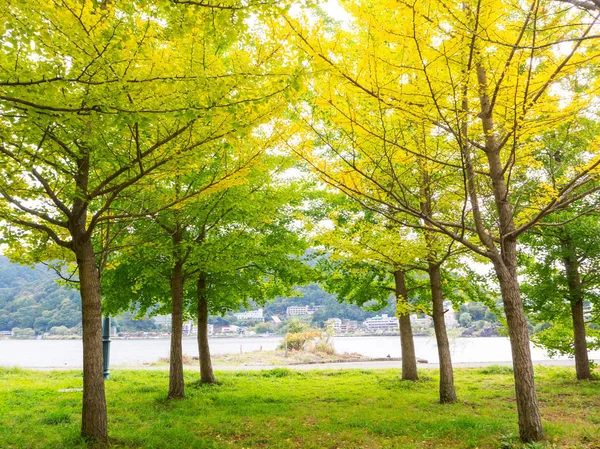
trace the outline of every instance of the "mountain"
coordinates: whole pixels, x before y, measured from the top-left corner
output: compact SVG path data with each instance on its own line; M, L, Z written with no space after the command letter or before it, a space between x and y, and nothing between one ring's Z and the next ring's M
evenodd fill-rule
M81 324L81 301L78 289L70 289L57 282L58 277L43 265L30 267L12 263L4 256L0 256L0 331L10 331L14 328L32 328L38 335L49 331L53 327L64 326L77 331ZM298 288L298 297L278 298L266 304L264 310L266 317L276 315L283 319L286 317L286 309L290 306L325 306L313 316L313 324L320 324L328 318L334 317L361 321L376 314L351 304L339 303L334 295L328 294L316 284ZM133 314L126 312L112 321L122 331L152 331L157 329L156 323L151 319L135 320ZM393 304L379 313L393 314ZM211 321L224 321L214 317Z
M43 265L38 265L33 268L11 263L5 256L0 256L0 331L11 331L14 327L23 328L32 328L38 333L43 333L55 326L65 326L69 328L78 326L81 321L81 302L79 292L74 289L69 289L56 282L57 277Z

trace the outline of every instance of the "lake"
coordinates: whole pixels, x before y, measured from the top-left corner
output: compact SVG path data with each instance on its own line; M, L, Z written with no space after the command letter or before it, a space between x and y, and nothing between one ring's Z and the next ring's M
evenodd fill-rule
M80 368L82 364L82 340L0 340L0 366L16 366L26 368ZM507 338L499 337L490 338L456 338L450 340L453 362L504 362L511 361L510 345ZM111 342L111 366L134 365L153 362L169 355L169 339L148 339L146 340L115 340ZM334 337L333 342L338 353L353 352L372 357L401 357L399 336L374 336L372 337ZM275 350L282 337L256 337L254 338L211 338L210 342L212 354L222 354L263 350ZM417 357L425 359L432 363L438 363L436 343L434 337L415 337L415 350ZM198 356L196 338L183 338L183 353L192 356ZM532 346L532 357L535 362L550 359L544 350ZM591 359L600 359L600 351L590 353Z

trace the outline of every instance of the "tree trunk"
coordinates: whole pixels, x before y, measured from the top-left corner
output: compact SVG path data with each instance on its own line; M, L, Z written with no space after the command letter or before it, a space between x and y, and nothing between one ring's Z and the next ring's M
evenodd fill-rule
M428 268L432 296L434 328L435 332L439 358L440 370L440 382L439 387L440 403L455 403L457 399L454 385L453 370L451 358L450 347L446 330L442 288L441 283L441 270L438 264L429 263Z
M571 305L572 316L574 335L574 350L576 369L576 375L578 380L588 380L592 379L588 355L583 305L583 300L579 300Z
M586 334L583 306L583 290L580 277L577 257L571 241L568 237L560 239L563 252L563 262L568 283L572 319L574 336L574 349L576 372L577 379L584 380L592 379L589 363L587 347Z
M101 287L99 274L96 264L96 259L90 238L82 234L81 239L73 238L74 244L73 249L76 256L79 273L82 308L83 360L83 398L81 434L85 438L106 442L108 438L107 413L103 372L102 339Z
M183 295L184 281L182 271L182 265L181 261L177 261L172 272L171 283L172 317L170 360L169 384L168 399L185 398L182 349L183 315Z
M96 264L96 257L91 238L91 230L87 230L88 204L83 199L86 195L89 180L90 164L89 153L85 153L77 161L77 173L74 178L76 183L78 195L74 198L72 210L69 216L68 228L72 239L72 249L77 261L81 298L82 322L83 364L83 394L81 434L84 438L101 442L108 442L107 412L103 370L102 333L102 305L100 273Z
M198 297L198 345L199 353L200 379L201 383L216 383L216 378L215 378L212 366L208 336L208 318L209 314L208 307L208 300L206 292L206 274L202 272L199 277L197 285Z
M544 436L534 380L533 364L531 358L527 320L524 313L516 269L508 270L505 265L494 261L495 268L500 284L509 333L512 353L517 406L520 435L522 441L527 442L543 440Z
M523 442L539 441L544 439L544 434L534 380L534 375L530 349L527 321L523 307L517 273L517 246L516 239L503 237L500 255L496 253L492 259L500 285L510 339L513 364L520 437ZM508 200L508 192L504 178L504 172L498 151L487 151L487 156L500 225L500 236L509 235L515 229L512 208ZM485 124L489 117L484 114L484 129L488 129Z
M481 61L476 61L476 71L479 94L480 111L478 115L484 132L485 148L484 152L488 162L489 172L486 181L491 181L498 223L498 236L495 240L485 229L486 226L480 214L474 170L470 161L470 145L466 139L462 149L465 160L469 189L469 195L478 236L488 249L488 256L492 260L500 284L509 333L512 352L520 437L523 442L540 441L544 436L535 387L533 369L530 352L527 323L522 303L517 275L516 236L510 234L515 233L514 211L510 202L510 192L505 178L507 165L501 159L501 143L498 139L493 117L493 104L488 93L487 72ZM463 110L468 113L466 96L463 100ZM464 130L469 126L465 121Z
M496 209L498 216L498 230L500 245L500 252L489 235L482 231L478 231L479 236L491 252L491 257L500 284L509 333L512 352L520 436L522 441L527 442L543 440L544 435L534 381L533 365L531 359L527 322L523 308L517 274L516 237L510 237L515 230L514 211L510 202L510 194L505 177L505 166L501 159L501 148L497 136L493 116L492 103L488 93L487 72L484 65L479 60L476 65L476 71L479 90L480 110L479 117L484 131L485 149L489 170L489 179L492 184ZM483 228L481 219L478 219L477 229Z
M440 404L453 403L457 401L454 385L453 372L450 350L445 324L443 302L443 296L441 284L440 264L437 261L436 246L436 239L431 231L426 230L424 234L429 251L428 258L428 269L432 298L434 327L438 350L440 369L440 383L439 387L440 399ZM429 172L423 167L421 167L421 188L420 209L424 217L432 217L432 205L431 182ZM425 228L431 228L431 225L425 220Z
M409 312L403 310L403 306L408 304L408 297L405 279L405 272L398 270L394 271L397 306L397 312L399 319L400 337L402 357L402 379L415 381L418 380L417 364L416 360L412 328Z

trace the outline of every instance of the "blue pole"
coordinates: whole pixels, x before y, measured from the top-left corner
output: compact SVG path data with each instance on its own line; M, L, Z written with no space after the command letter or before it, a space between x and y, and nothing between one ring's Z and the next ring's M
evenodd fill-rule
M110 317L107 316L103 318L102 334L103 350L103 371L104 379L107 380L109 379L110 350Z

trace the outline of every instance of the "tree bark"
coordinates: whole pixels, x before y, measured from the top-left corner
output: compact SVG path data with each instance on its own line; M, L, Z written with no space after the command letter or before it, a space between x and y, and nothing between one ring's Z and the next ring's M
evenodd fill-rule
M457 399L454 385L453 370L451 356L445 321L445 315L443 301L443 295L441 283L441 272L439 264L429 263L428 268L432 297L434 329L435 331L440 367L440 382L439 387L440 403L444 404L457 402Z
M206 273L201 272L197 283L198 299L198 344L199 354L200 376L200 382L209 384L216 383L216 379L213 371L208 338L208 318L209 314L208 307L208 300L206 292Z
M83 231L73 238L73 250L76 256L79 274L82 309L83 371L83 395L81 435L85 438L104 442L108 441L107 413L103 372L102 339L101 287L99 274L96 264L96 259L91 240Z
M454 385L453 372L451 357L445 322L443 303L443 296L441 284L440 262L437 259L435 238L431 230L426 230L424 233L426 243L428 247L428 271L432 296L433 314L434 327L438 351L440 370L440 382L439 387L440 403L444 404L449 403L453 403L457 401ZM432 206L431 179L428 170L421 166L420 209L424 217L432 217ZM425 229L431 229L431 224L425 221Z
M75 197L69 219L69 231L72 238L71 250L75 253L78 269L82 307L83 378L83 394L81 434L84 438L101 442L108 442L107 412L103 370L102 335L102 306L100 273L96 264L96 255L92 244L91 233L87 228L88 205L84 198L88 188L90 168L90 160L89 153L84 153L81 158L77 160L78 169L74 179L79 195Z
M544 434L534 380L534 375L530 349L527 321L523 307L517 274L516 239L503 237L503 242L500 254L496 254L492 259L500 285L510 339L513 363L520 438L525 442L539 441L544 439ZM500 230L500 235L506 235L515 230L512 208L508 200L508 191L504 179L503 170L498 151L487 151L487 156L497 209L499 214Z
M534 380L533 364L531 358L527 321L524 313L518 280L515 269L508 270L502 263L494 262L495 268L500 283L501 291L509 332L513 364L520 437L525 442L542 440L544 436Z
M185 397L184 386L183 360L182 347L183 317L183 291L184 287L183 266L183 262L177 257L172 273L171 280L172 320L171 337L169 382L168 399L176 399ZM178 254L179 245L181 241L178 230L173 237L175 248L175 254Z
M496 211L498 216L499 251L490 235L483 230L484 225L480 217L476 218L476 224L480 238L489 249L491 258L500 284L510 338L513 362L520 437L525 443L544 439L544 435L535 386L533 367L530 351L527 322L523 308L516 268L517 264L516 252L517 246L515 233L514 211L510 202L510 193L505 177L505 166L501 159L501 147L497 138L493 115L493 105L488 93L487 72L484 65L479 60L476 65L476 72L479 91L480 110L479 117L484 131L485 147L484 151L488 162L489 176L492 186ZM473 209L478 211L478 205L472 196ZM474 177L471 169L469 177Z
M408 296L404 272L397 269L394 273L397 307L397 312L399 320L400 336L402 359L402 379L415 381L418 380L417 364L415 352L411 321L409 313L402 310L402 306L408 303Z
M589 361L587 347L585 323L583 305L583 300L579 300L571 305L572 317L574 333L574 350L576 370L576 377L580 380L591 380L592 378Z
M589 380L592 378L590 368L587 348L586 333L583 306L583 289L579 272L579 266L575 250L571 240L567 237L561 239L561 245L563 252L563 262L568 283L574 338L574 349L576 372L577 379L582 380Z

